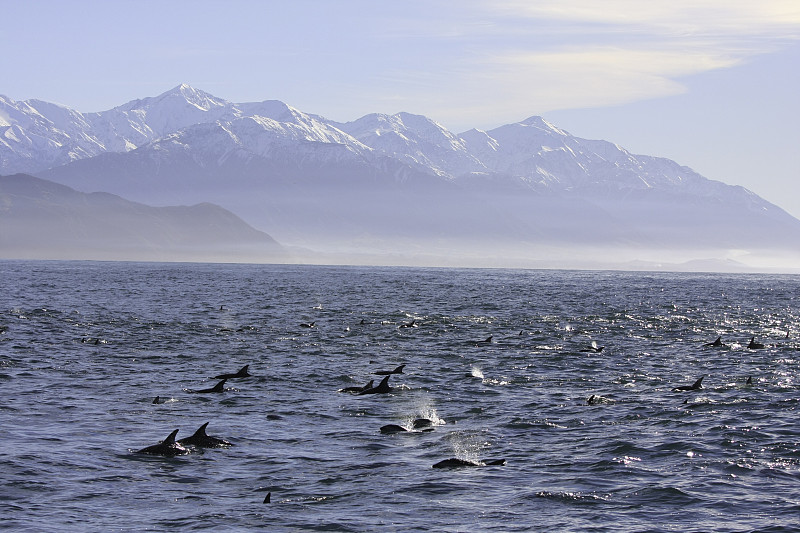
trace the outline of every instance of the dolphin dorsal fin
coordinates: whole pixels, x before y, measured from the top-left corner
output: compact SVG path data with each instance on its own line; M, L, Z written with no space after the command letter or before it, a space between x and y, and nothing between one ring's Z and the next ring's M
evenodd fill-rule
M219 382L213 387L213 390L218 391L224 390L223 389L225 382L226 384L227 379L228 378L224 379L223 379Z
M167 445L171 445L175 444L175 438L179 430L180 429L175 429L175 430L171 432L169 436L162 442L162 444Z
M237 373L241 374L245 374L249 372L248 371L249 364L242 366L242 369Z
M202 437L208 436L206 434L206 428L209 423L210 422L206 422L195 432L193 436Z
M368 389L373 387L374 385L374 380L372 379L365 385L364 389Z
M388 381L390 377L390 375L386 375L381 381L379 385L379 387L388 385Z
M692 388L700 388L701 386L701 384L704 378L704 376L701 376L692 386Z

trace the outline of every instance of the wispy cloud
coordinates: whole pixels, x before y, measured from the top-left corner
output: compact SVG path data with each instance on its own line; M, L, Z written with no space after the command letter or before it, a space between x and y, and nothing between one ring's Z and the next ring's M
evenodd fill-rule
M694 35L742 37L755 36L768 36L772 38L798 38L800 30L800 4L793 0L762 0L755 2L748 0L652 0L648 2L633 0L607 0L603 2L588 0L547 0L532 2L521 0L499 0L490 4L483 2L474 5L497 15L522 17L530 19L558 21L568 21L580 24L601 24L634 28L646 28L660 36L679 36Z
M731 68L757 55L770 52L800 38L800 2L794 1L765 0L761 1L675 0L668 1L610 0L599 2L592 0L501 0L467 2L461 12L445 22L408 19L395 25L410 31L415 21L417 34L427 33L441 49L434 54L441 62L432 66L433 58L421 58L418 64L405 64L384 75L383 96L374 96L387 104L408 101L411 108L449 122L485 124L490 117L498 122L518 119L522 109L536 115L560 109L605 106L678 94L686 90L682 78L716 69Z

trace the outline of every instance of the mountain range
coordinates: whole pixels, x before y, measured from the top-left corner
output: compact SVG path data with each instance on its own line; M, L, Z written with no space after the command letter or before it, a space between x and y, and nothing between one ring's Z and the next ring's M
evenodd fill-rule
M800 253L800 221L744 188L710 180L669 159L633 154L608 141L580 139L536 116L487 131L473 129L456 135L428 117L408 113L372 114L344 123L305 113L279 101L234 104L183 84L158 96L137 100L107 111L86 113L38 100L16 102L0 95L0 174L28 173L87 193L101 191L155 207L213 202L284 244L329 254L344 254L402 262L515 266L559 256L567 261L588 257L660 261L770 252Z

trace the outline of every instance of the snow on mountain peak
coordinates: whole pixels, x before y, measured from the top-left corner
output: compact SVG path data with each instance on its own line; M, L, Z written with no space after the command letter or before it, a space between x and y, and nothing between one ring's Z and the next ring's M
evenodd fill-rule
M20 113L17 107L17 103L4 95L0 95L0 127L10 127L18 122Z
M516 124L526 127L530 127L563 136L567 136L570 134L550 123L540 116L532 116Z
M414 137L436 144L446 143L456 145L460 144L459 138L431 119L422 115L401 112L392 115L376 113L366 115L357 120L343 124L339 124L339 128L357 138L378 137L389 133L393 133L400 137L407 139Z
M195 124L212 123L232 113L234 106L229 102L193 88L187 84L182 84L157 96L132 101L107 111L91 114L95 127L103 132L104 143L109 151L126 151Z
M427 172L449 178L463 173L487 170L479 161L468 153L464 141L433 120L421 115L403 112L391 115L377 113L366 115L355 121L337 125L337 127L371 148Z
M267 100L260 102L241 103L234 106L238 109L237 116L258 116L271 119L280 122L295 122L299 119L308 118L303 113L281 101L277 100Z
M195 89L187 84L183 83L166 94L180 94L186 102L204 111L209 111L214 108L223 108L229 105L226 101L215 97L203 91Z
M191 106L202 112L207 112L217 108L224 108L230 105L227 101L220 99L202 91L195 89L187 84L183 83L157 96L134 100L115 109L127 111L140 110L148 110L154 108L169 108L174 111Z
M56 127L65 131L77 127L82 128L88 125L82 114L65 106L40 100L33 99L25 102L37 115L45 120L49 121Z

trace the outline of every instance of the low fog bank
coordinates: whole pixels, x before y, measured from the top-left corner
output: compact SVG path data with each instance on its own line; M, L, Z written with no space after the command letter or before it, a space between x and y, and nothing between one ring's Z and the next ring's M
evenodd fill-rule
M403 262L435 257L437 262L495 263L495 257L502 265L555 260L581 264L586 258L592 263L615 263L640 260L661 263L676 263L697 259L739 259L743 254L727 251L746 250L760 256L767 250L800 250L790 243L800 243L800 222L777 209L772 211L752 210L740 205L706 205L684 199L661 202L653 200L607 200L600 206L597 201L573 196L553 195L507 194L483 195L454 190L432 194L427 188L407 190L341 190L319 187L300 194L293 192L255 193L245 199L238 195L214 198L215 202L238 215L251 226L269 234L282 244L337 255L401 256ZM779 259L782 253L767 252Z
M279 249L260 246L171 246L146 248L111 246L0 246L0 259L23 260L71 260L275 264L297 264L424 267L602 270L800 274L800 252L788 252L784 250L702 249L647 249L641 247L537 244L533 243L459 242L441 240L423 241L396 240L390 245L368 247L353 241L349 246L324 245L319 247L285 245Z
M393 249L327 248L321 251L308 248L286 247L293 263L383 266L544 269L653 271L800 274L800 251L788 252L784 250L700 249L648 249L640 247L561 245L542 244L512 245L486 242L481 244L442 242L423 243L415 242Z

